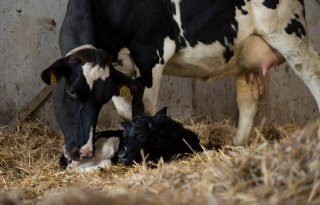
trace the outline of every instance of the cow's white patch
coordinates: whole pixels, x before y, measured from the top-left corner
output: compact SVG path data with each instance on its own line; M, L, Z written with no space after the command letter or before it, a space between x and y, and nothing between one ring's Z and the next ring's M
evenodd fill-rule
M163 58L165 62L165 63L169 61L168 60L172 57L175 52L176 46L175 42L168 37L167 36L164 40L164 49L163 49L164 51Z
M128 48L123 48L119 51L118 56L118 62L113 63L113 65L115 68L117 70L125 74L130 77L134 77L136 76L136 72L137 68L130 55L130 52Z
M178 51L168 63L164 70L165 74L173 75L178 76L185 77L200 78L204 79L221 75L225 72L229 71L225 69L231 66L226 64L223 54L225 50L225 48L221 43L217 42L210 44L204 44L200 42L193 47L187 47Z
M187 46L189 46L189 42L186 39L184 35L184 32L182 28L181 15L181 11L180 4L181 0L171 0L172 4L173 2L175 6L175 10L176 12L174 16L173 14L173 18L178 25L178 26L180 30L180 31L179 35L184 38L184 39L186 42Z
M132 97L120 97L114 96L113 95L112 100L118 112L122 119L127 120L132 120Z
M152 74L153 80L152 87L148 88L145 88L143 98L144 106L145 110L145 114L149 115L153 115L156 113L157 109L157 101L160 85L161 80L163 71L163 65L159 64L157 64L152 70Z
M85 44L85 45L80 46L73 49L66 54L66 56L67 56L71 55L80 50L85 49L90 49L97 50L96 47L92 46L94 45L89 44Z
M238 24L238 28L237 35L236 39L234 40L236 48L236 49L240 49L239 48L242 43L246 38L254 33L255 25L255 23L252 15L249 14L252 14L251 7L249 6L245 6L247 7L243 7L243 9L248 11L249 13L248 15L244 15L240 9L236 8L236 14L235 18ZM246 2L245 0L246 4L248 4L247 0Z
M98 140L95 144L96 148L96 153L93 157L93 158L87 160L83 160L76 163L72 163L68 165L67 169L69 170L73 170L79 172L90 172L104 168L102 169L108 168L112 166L112 162L111 160L118 151L120 142L120 139L117 137L113 137L109 138L102 138Z
M162 57L164 61L164 64L158 63L160 64L156 64L154 68L152 68L152 77L153 81L152 86L151 88L146 88L144 92L143 100L144 104L145 112L148 115L153 115L155 114L157 109L156 104L157 106L157 101L160 85L161 80L163 71L165 65L175 52L176 46L175 42L168 37L167 36L164 40L164 47L163 49L164 53Z
M107 66L104 68L100 67L98 64L94 65L92 64L94 63L87 63L82 66L83 70L83 74L86 80L86 81L90 88L92 90L94 82L99 79L100 79L104 80L110 76L109 67Z
M84 146L82 146L79 152L81 152L79 153L86 157L91 157L87 155L92 155L93 147L93 127L91 127L89 135L89 138L87 142Z

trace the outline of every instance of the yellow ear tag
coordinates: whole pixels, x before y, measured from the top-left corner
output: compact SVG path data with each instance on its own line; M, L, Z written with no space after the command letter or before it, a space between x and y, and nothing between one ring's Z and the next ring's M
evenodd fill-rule
M123 85L120 89L119 92L121 97L127 97L131 96L131 94L130 89L126 86Z
M51 72L51 85L55 85L57 82L56 76L55 76L54 72Z

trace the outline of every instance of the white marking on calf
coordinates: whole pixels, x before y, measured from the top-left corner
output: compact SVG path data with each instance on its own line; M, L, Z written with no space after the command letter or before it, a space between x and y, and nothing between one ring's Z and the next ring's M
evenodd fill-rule
M92 90L94 82L99 79L100 79L104 80L110 76L110 74L109 67L107 66L104 68L100 67L99 64L98 64L94 66L93 67L93 63L87 63L82 66L83 70L83 74L91 90Z
M89 138L87 142L84 146L82 146L79 152L80 152L80 156L83 157L81 156L86 157L90 157L92 156L93 148L93 127L91 127L89 135Z

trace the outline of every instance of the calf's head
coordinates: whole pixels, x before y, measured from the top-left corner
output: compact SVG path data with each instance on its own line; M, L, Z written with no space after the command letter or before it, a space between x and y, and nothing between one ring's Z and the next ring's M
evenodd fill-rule
M52 85L56 84L53 93L53 104L55 115L60 128L63 133L64 137L66 151L72 160L78 161L84 158L88 158L92 157L94 148L93 138L97 121L98 115L103 104L107 102L114 96L119 96L123 89L127 92L135 93L137 89L140 89L140 84L113 68L109 57L107 53L100 49L90 48L86 48L76 51L69 55L58 60L42 72L42 79L47 85Z
M125 122L121 124L124 128L123 137L123 145L121 149L118 154L118 158L120 163L127 165L131 165L134 161L138 162L142 161L141 150L146 154L151 152L153 148L157 147L157 134L162 131L156 128L159 123L168 116L166 114L167 109L166 107L158 112L155 116L151 117L142 117L134 119L132 122Z

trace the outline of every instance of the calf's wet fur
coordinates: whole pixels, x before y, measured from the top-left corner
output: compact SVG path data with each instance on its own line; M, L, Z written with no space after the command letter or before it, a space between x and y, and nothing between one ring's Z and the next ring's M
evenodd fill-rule
M123 145L118 154L119 162L129 166L134 162L140 163L143 159L142 154L146 157L146 160L156 162L162 157L164 161L169 161L181 155L187 154L191 154L197 151L203 151L198 136L193 132L185 128L179 123L167 116L167 108L165 107L158 112L155 116L149 117L144 116L137 118L131 122L126 122L122 123L124 128L123 139Z

